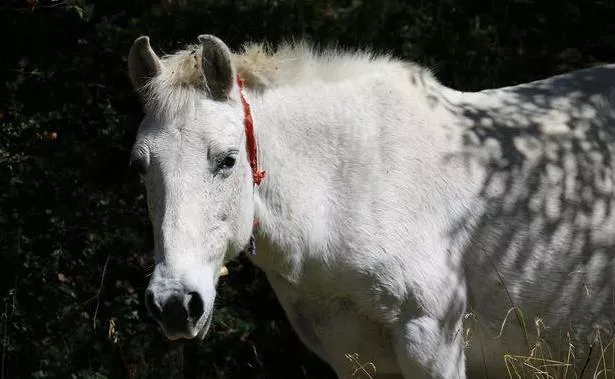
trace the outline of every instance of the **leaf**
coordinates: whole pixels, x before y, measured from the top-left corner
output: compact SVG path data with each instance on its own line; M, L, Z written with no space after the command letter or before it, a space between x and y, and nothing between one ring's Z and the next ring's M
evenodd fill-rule
M62 283L68 283L71 281L62 273L58 273L57 276L58 280Z

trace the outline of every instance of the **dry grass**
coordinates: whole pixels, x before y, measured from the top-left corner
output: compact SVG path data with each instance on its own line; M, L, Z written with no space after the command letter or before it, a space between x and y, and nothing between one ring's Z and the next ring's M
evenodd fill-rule
M604 339L599 330L595 331L593 338L594 344L590 346L587 356L583 359L577 359L575 352L575 347L571 340L570 334L566 333L564 340L568 347L563 353L554 351L542 337L546 328L541 319L536 319L534 323L536 331L536 339L529 347L528 355L517 355L509 354L504 356L508 377L512 379L576 379L580 378L603 379L615 379L615 338Z
M547 328L540 318L534 320L534 327L536 331L534 341L530 341L523 313L511 308L508 313L509 315L514 311L528 343L528 353L524 355L507 354L503 358L506 365L508 379L578 379L582 378L593 379L615 379L615 337L604 338L597 329L592 339L596 342L591 346L586 358L577 360L575 353L575 347L571 342L570 334L566 333L562 342L567 345L567 349L554 349L547 343L543 337ZM358 354L354 353L345 355L352 365L352 378L377 379L376 366L370 362L362 363ZM469 326L464 332L464 337L467 349L470 332ZM465 319L475 319L474 315L468 314ZM502 326L504 328L505 320Z
M376 368L374 364L370 362L362 363L360 362L358 353L348 353L344 355L350 361L353 367L352 376L353 378L370 379L376 379Z

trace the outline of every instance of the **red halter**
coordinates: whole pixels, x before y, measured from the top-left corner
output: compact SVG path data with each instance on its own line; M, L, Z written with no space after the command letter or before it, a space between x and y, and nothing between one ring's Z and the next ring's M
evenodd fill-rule
M267 172L258 170L257 146L255 137L250 105L245 98L243 92L244 85L243 80L238 74L237 77L237 82L244 111L244 125L246 137L247 138L246 145L250 165L252 170L253 178L253 182L255 186L260 184L261 181L265 176Z
M265 171L258 170L257 146L254 132L253 119L251 113L251 109L249 104L245 98L243 92L244 84L242 78L237 74L237 83L239 90L244 112L244 125L246 137L246 147L253 177L253 185L255 186L260 184L261 180L265 177L266 173ZM243 252L253 256L256 255L256 241L253 235L250 239L248 244ZM256 231L259 226L258 220L255 217L253 224L253 230Z

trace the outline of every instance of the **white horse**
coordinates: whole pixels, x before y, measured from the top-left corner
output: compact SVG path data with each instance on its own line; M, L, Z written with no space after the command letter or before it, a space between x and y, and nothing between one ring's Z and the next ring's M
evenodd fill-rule
M357 353L360 361L374 364L377 377L429 378L506 377L505 359L548 344L553 356L575 346L570 362L588 377L607 365L601 349L613 335L615 324L615 218L614 185L615 111L610 102L615 83L615 66L596 67L517 86L467 93L444 87L424 68L383 55L329 50L318 53L303 44L281 46L275 53L254 44L235 54L217 37L202 34L197 45L159 59L145 36L135 40L129 55L130 78L143 101L145 113L133 148L132 161L144 179L155 242L155 267L146 294L146 305L169 339L204 337L210 325L221 267L252 241L253 232L258 249L251 260L263 269L291 323L303 342L344 378L352 377L353 366L345 354Z

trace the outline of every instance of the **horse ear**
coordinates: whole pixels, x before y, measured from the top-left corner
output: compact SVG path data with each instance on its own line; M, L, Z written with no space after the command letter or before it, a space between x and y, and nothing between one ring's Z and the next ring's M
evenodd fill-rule
M198 39L202 47L202 67L206 85L210 94L214 100L224 100L228 98L234 83L235 76L231 52L227 45L220 39L212 35L199 35Z
M145 36L139 36L134 42L130 50L128 60L129 75L132 83L135 90L141 94L144 86L154 77L158 75L162 70L162 63L150 46L149 37Z

